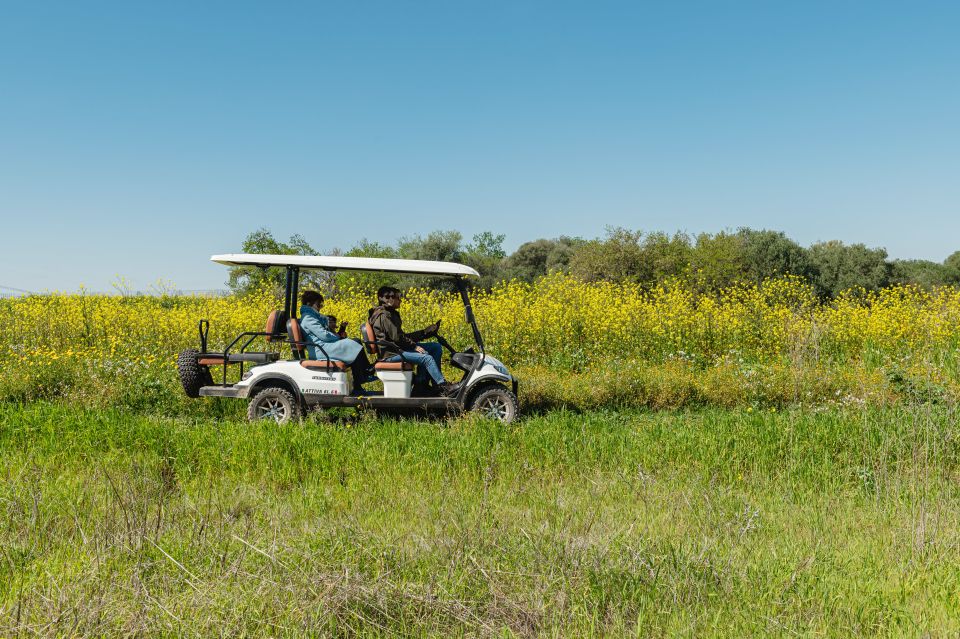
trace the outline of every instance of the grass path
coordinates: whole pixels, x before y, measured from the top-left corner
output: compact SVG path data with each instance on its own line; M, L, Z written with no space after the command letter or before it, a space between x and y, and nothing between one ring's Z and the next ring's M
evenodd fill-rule
M366 420L355 422L311 421L281 428L230 421L212 423L76 410L56 404L3 405L0 416L0 635L87 634L417 636L734 635L891 636L954 635L960 632L960 428L956 411L927 407L858 412L551 413L508 426L470 419L441 422Z

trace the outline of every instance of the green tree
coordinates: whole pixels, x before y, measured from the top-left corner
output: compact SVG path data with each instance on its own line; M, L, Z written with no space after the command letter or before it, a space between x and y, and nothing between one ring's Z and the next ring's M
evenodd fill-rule
M947 282L951 284L960 285L960 251L956 251L946 258L944 265L946 273Z
M729 286L743 279L746 264L743 239L740 235L724 232L714 234L702 233L698 235L692 251L689 275L690 281L701 290L714 290Z
M516 251L507 258L507 269L510 277L531 281L537 277L544 275L548 271L546 266L549 255L555 246L555 241L548 239L539 239L521 244Z
M395 247L364 239L345 253L349 256L454 262L474 267L481 275L480 282L469 280L471 285L488 287L500 280L503 275L502 265L506 256L502 246L505 236L484 232L475 235L471 243L464 246L462 235L456 231L433 231L426 236L414 235L401 238ZM372 292L382 285L394 286L398 288L421 287L437 288L443 290L455 290L451 278L385 273L339 272L336 279L339 288L355 287Z
M440 261L449 261L461 263L463 258L462 235L457 231L433 231L425 237L418 235L408 236L400 238L397 247L398 256L405 259Z
M548 253L546 261L546 273L557 271L567 271L572 257L577 248L585 241L580 238L574 237L561 236L555 240L555 244L552 250Z
M404 237L398 242L397 251L398 257L406 259L464 263L464 248L462 244L462 235L456 231L433 231L425 237L418 235ZM398 288L423 287L444 290L455 289L448 277L406 275L399 277Z
M693 255L693 249L690 238L687 234L678 232L671 236L662 232L655 232L647 235L642 241L642 253L644 281L654 283L659 282L672 278L684 278L689 272Z
M583 241L577 238L562 237L554 239L539 239L524 243L512 254L507 258L504 264L504 277L521 279L527 281L531 281L552 271L561 270L566 270L576 249Z
M245 294L263 287L267 287L279 296L283 294L285 283L285 270L281 268L263 268L251 266L239 266L230 268L227 284L231 291L238 294ZM315 255L316 251L299 235L292 236L287 243L279 242L268 229L262 228L248 234L241 247L241 253L281 255ZM301 290L308 288L326 290L332 285L329 273L313 271L304 271L301 276Z
M741 227L736 233L742 240L742 246L744 269L744 278L754 282L759 282L766 278L790 274L812 279L813 272L808 255L805 249L781 232L769 230L757 230Z
M696 253L688 235L678 232L672 236L657 231L646 235L639 231L631 231L621 228L609 228L605 239L597 239L579 243L573 251L569 263L570 272L587 281L605 280L616 281L629 281L645 284L652 284L666 279L688 277Z
M891 265L891 271L890 284L911 284L927 288L950 284L949 271L945 265L925 260L895 260Z
M400 282L400 275L392 273L349 271L338 271L335 275L335 280L338 291L353 288L358 288L365 291L374 291L379 287L385 285L398 286ZM398 255L395 248L375 242L371 242L364 238L356 245L348 250L344 255L354 257L389 258L397 259Z
M841 241L834 240L811 245L808 253L814 274L813 281L818 293L823 297L834 297L841 292L850 288L859 287L868 290L877 290L888 285L890 281L891 266L887 261L887 252L881 248L871 249L862 244L844 245Z
M644 258L644 253L641 244L642 233L617 227L607 229L607 239L596 239L587 241L578 246L570 258L569 264L570 272L584 281L596 281L600 280L641 282L650 280L652 276L650 266Z
M479 272L481 277L479 282L470 282L473 285L487 290L504 279L506 254L502 247L506 236L502 234L496 235L488 231L473 236L473 241L464 248L462 254L464 264L473 267Z

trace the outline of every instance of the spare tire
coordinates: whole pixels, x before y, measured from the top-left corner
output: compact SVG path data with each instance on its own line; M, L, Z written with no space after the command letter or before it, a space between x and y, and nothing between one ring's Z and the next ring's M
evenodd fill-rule
M177 367L181 383L187 396L191 398L198 398L200 388L207 386L213 385L213 381L212 376L208 367L203 365L199 364L199 351L195 349L185 349L179 354L177 360Z

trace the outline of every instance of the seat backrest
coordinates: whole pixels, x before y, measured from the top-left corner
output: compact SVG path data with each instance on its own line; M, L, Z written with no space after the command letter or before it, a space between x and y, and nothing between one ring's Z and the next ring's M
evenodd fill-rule
M304 346L305 339L298 320L295 318L290 318L287 322L287 331L291 344L291 351L295 359L301 360L305 359Z
M372 355L378 355L379 350L376 344L376 338L373 330L369 323L363 323L360 327L362 341L367 352Z
M264 330L266 334L265 339L268 342L280 341L285 334L286 328L286 313L281 310L274 310L269 315Z

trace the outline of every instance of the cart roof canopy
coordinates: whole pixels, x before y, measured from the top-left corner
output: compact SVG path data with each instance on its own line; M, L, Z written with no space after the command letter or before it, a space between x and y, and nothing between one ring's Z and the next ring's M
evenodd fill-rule
M308 256L257 254L222 254L212 256L210 261L229 266L289 267L333 271L339 270L360 271L395 272L417 274L460 276L472 276L479 277L479 273L469 266L450 262L379 258L336 256Z

